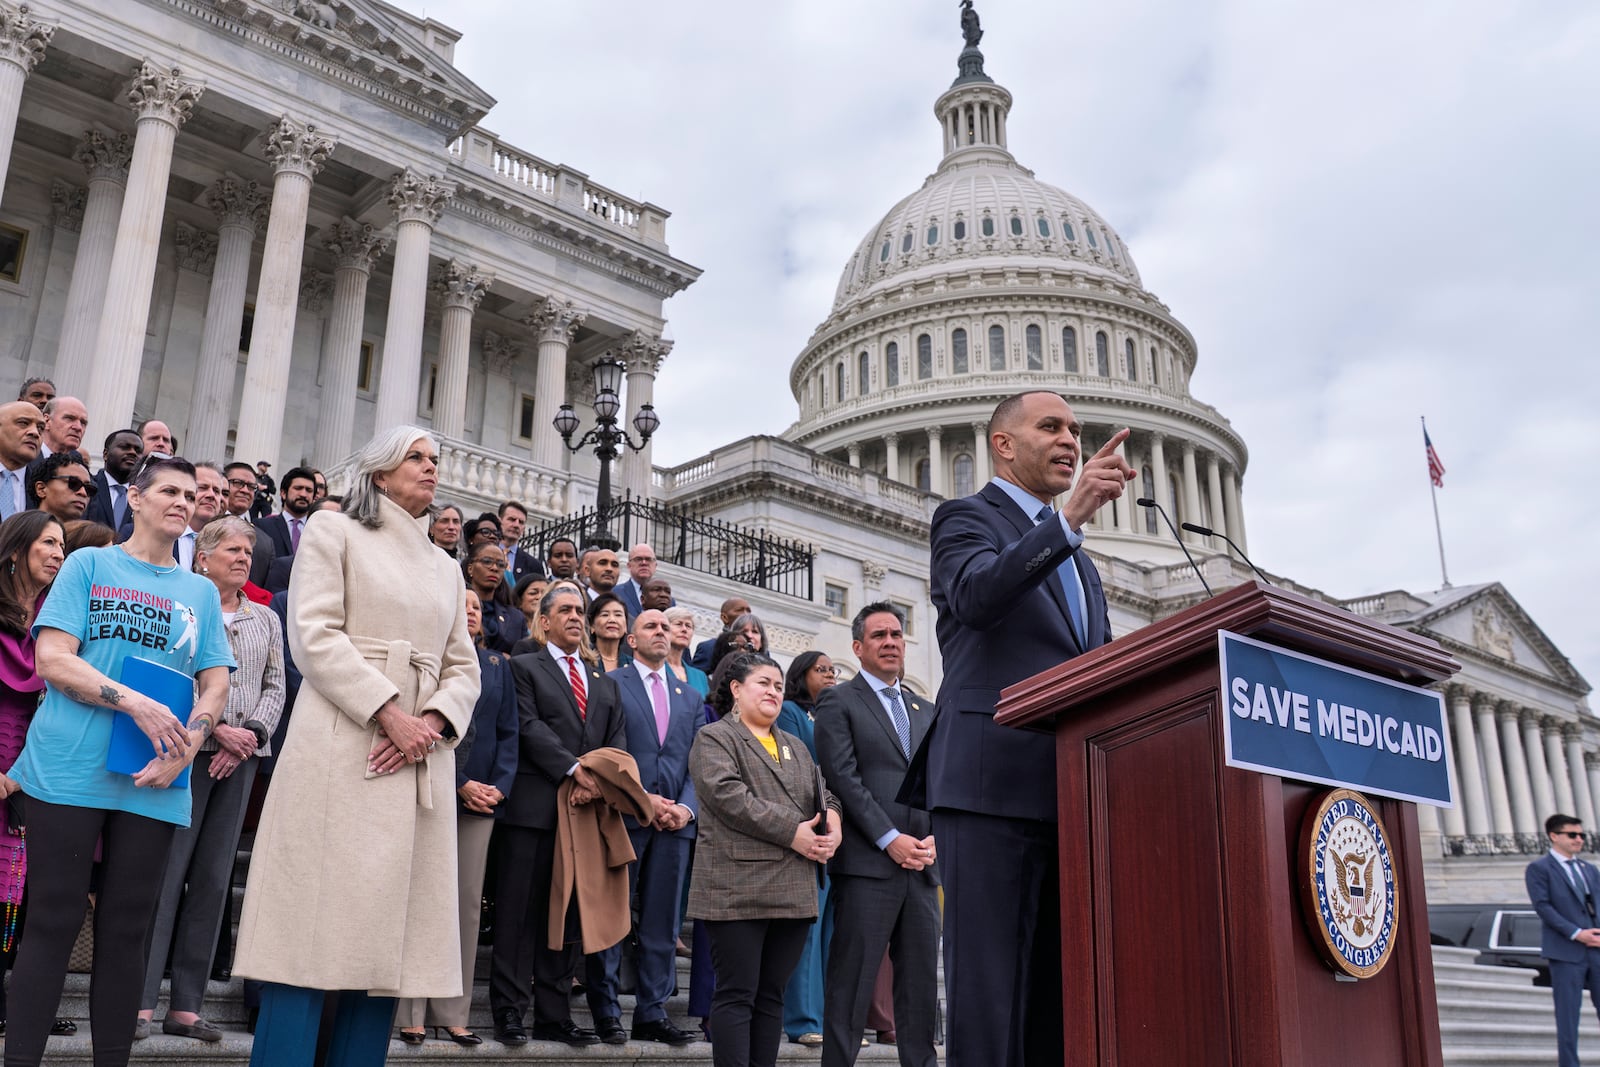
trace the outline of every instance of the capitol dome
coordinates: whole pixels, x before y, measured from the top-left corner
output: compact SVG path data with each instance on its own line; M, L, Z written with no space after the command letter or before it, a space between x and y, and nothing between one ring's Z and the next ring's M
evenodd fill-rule
M1177 523L1196 522L1246 543L1240 491L1248 450L1218 410L1193 398L1188 387L1198 358L1194 337L1145 286L1125 241L1101 215L1077 197L1040 180L1012 156L1005 131L1013 96L984 72L982 53L969 45L958 59L959 76L934 104L943 142L941 163L919 188L896 203L862 239L843 267L833 305L791 367L790 384L801 414L785 437L850 465L945 496L967 495L991 477L985 424L998 400L1026 389L1062 392L1084 426L1084 450L1094 451L1121 426L1133 429L1123 452L1141 478L1130 495L1096 517L1096 549L1130 562L1168 563L1181 556L1164 525L1131 498L1149 495L1165 505ZM1185 532L1193 547L1222 551L1225 545Z

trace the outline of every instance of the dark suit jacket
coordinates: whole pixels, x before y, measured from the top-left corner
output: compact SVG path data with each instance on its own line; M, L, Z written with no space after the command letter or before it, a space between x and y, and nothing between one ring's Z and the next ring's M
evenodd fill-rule
M294 555L279 555L270 561L262 586L267 591L274 594L287 591L291 577Z
M1548 853L1526 867L1525 882L1530 901L1543 922L1540 954L1549 959L1581 963L1591 950L1571 938L1578 930L1596 927L1596 922L1589 914L1587 907L1558 861ZM1600 906L1600 876L1592 865L1579 858L1578 863L1596 903Z
M640 780L647 791L666 797L697 812L698 807L693 785L688 772L688 755L696 732L703 718L698 693L686 683L677 681L667 671L666 682L669 711L668 731L664 744L659 740L653 705L636 667L630 664L608 674L617 684L624 713L627 750L635 759ZM692 819L683 829L675 832L675 837L690 838L696 837L696 822ZM640 829L640 824L629 815L623 818L631 833Z
M918 758L926 786L925 805L1013 818L1056 821L1055 738L1049 733L1002 727L993 721L1001 689L1110 641L1110 623L1100 577L1085 553L1073 554L1085 595L1086 642L1080 643L1071 628L1065 596L1053 575L1069 551L1066 533L1058 517L1035 525L1002 490L989 483L976 494L944 503L936 510L931 529L931 598L937 612L937 632L945 673L938 697L936 721ZM909 784L915 785L920 771L914 766Z
M502 818L509 825L554 831L556 824L557 791L580 754L603 747L626 748L625 724L616 683L592 667L586 671L587 711L581 718L568 678L547 649L511 658L511 664L519 708L520 756L517 776Z
M273 543L275 556L290 556L294 554L288 520L280 513L275 513L264 517L255 524L256 528L267 535Z
M482 624L484 646L493 650L511 653L518 642L527 638L526 620L520 611L513 607L491 601L482 604Z
M711 675L711 666L713 655L717 641L716 637L699 643L694 650L690 658L690 663L708 675Z
M494 809L496 819L503 814L513 790L519 762L520 724L515 686L508 657L502 653L480 648L478 652L481 680L481 690L466 737L456 751L456 777L458 789L468 781L477 781L497 788L509 798ZM483 818L478 812L468 810L458 799L458 809L462 814Z
M98 491L90 500L83 516L84 519L100 523L114 530L118 530L118 524L115 520L107 473L103 469L91 476L91 481L98 487Z
M642 610L638 588L631 577L619 582L615 587L613 591L623 602L630 620L636 617Z
M512 565L505 571L503 580L514 589L516 583L529 574L545 576L547 572L544 561L534 552L518 546Z
M843 809L843 838L829 866L830 873L887 879L903 870L875 842L892 828L922 840L932 832L929 812L897 802L896 796L908 768L908 761L881 700L862 674L845 683L821 691L813 714L818 756L828 786L840 799ZM916 751L931 724L934 710L930 702L902 688L902 698L909 720L912 751ZM931 869L921 872L936 881Z

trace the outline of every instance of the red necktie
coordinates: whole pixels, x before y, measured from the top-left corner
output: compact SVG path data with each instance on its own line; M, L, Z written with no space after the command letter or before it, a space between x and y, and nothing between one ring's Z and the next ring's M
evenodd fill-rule
M567 656L568 674L580 715L580 719L586 719L586 690L582 674L578 665L578 656Z

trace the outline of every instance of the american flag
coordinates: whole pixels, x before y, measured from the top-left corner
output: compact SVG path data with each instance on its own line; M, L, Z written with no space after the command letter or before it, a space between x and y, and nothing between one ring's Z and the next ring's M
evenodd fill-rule
M1442 487L1445 468L1436 451L1424 425L1424 437L1429 476L1433 486Z

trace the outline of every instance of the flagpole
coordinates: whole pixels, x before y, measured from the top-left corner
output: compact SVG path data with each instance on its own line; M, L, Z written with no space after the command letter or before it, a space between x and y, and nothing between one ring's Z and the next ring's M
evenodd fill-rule
M1437 487L1431 474L1429 478L1430 493L1436 529L1436 535L1440 560L1443 590L1451 588L1451 583L1449 582L1442 534L1442 530L1437 503ZM1422 426L1426 442L1427 436L1425 417L1421 417Z

